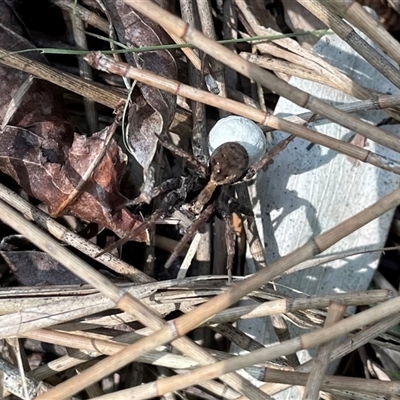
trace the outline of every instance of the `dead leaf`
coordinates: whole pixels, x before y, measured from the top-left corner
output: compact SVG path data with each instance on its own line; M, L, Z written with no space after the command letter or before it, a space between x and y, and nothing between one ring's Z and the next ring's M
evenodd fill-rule
M4 173L13 177L29 194L45 203L48 208L50 215L55 217L63 214L72 215L110 229L120 236L125 236L127 232L140 225L140 221L135 218L125 209L121 208L127 199L120 194L118 190L119 179L126 164L126 156L112 139L108 145L109 128L96 133L89 137L75 133L73 142L66 154L61 153L58 144L53 140L49 140L30 130L12 126L7 126L2 132L0 139L0 170ZM141 240L145 240L145 235L141 235Z
M27 244L25 239L19 235L11 235L2 240L0 246L0 253L14 274L18 282L26 286L51 285L74 285L86 283L53 259L47 254L43 252L34 250L27 250L23 248Z
M110 229L121 237L142 223L121 206L128 200L119 193L119 181L126 164L126 156L111 137L118 125L116 121L108 128L96 133L89 137L74 133L74 127L69 123L65 114L62 98L57 87L45 81L37 80L25 73L1 66L0 71L0 171L13 177L28 193L46 204L52 217L69 214ZM15 51L26 48L35 48L31 43L3 25L0 25L0 43ZM44 58L36 52L26 54L45 63ZM146 240L144 234L138 240Z
M138 83L141 92L144 100L137 99L131 111L129 121L128 141L131 148L130 150L146 174L149 167L154 157L157 146L157 138L154 134L160 135L167 131L173 119L176 108L176 97L170 94L150 86ZM170 43L170 39L162 28L150 20L137 13L123 2L111 0L105 0L104 4L110 16L120 42L129 47L142 47ZM129 53L125 55L127 62L136 67L173 79L177 79L177 69L175 60L170 51L164 50L159 50L150 52L136 53ZM165 8L173 8L173 2L157 0L159 4Z

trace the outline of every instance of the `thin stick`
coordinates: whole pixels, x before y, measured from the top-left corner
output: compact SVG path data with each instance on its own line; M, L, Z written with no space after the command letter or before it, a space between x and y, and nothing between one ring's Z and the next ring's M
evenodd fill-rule
M321 389L323 390L330 391L330 389L334 389L383 395L395 396L400 393L400 381L382 381L369 379L353 378L338 376L327 376L322 381ZM284 384L305 386L307 381L307 374L299 372L293 372L268 368L265 372L265 381L273 383L280 383Z
M81 18L72 11L69 11L69 17L72 22L73 35L75 43L78 48L88 50L88 45L86 36L84 30L84 24ZM98 117L96 106L94 101L85 97L83 99L85 111L85 115L86 119L89 129L89 133L93 133L99 130ZM93 74L91 68L83 60L82 56L77 56L80 76L84 79L89 81L93 81Z
M285 356L294 352L326 343L361 326L380 320L384 317L398 313L400 308L400 298L399 297L385 303L336 323L331 326L302 335L294 339L288 340L270 347L257 350L249 354L228 359L215 364L199 368L185 375L185 377L177 376L167 378L148 384L142 385L139 390L143 392L143 396L137 395L137 388L129 389L117 392L120 397L114 397L111 395L101 397L101 400L109 400L119 398L131 398L131 390L135 391L135 399L140 400L148 399L154 396L159 396L172 391L182 389L189 386L220 375L261 362L272 360L278 357ZM45 395L38 398L40 399L48 397ZM58 387L51 392L55 393ZM57 399L60 397L52 397Z
M195 255L198 248L201 237L201 234L197 233L193 239L189 247L189 249L180 267L177 277L177 279L184 279Z
M73 232L68 229L31 204L0 183L0 198L19 211L27 218L39 225L43 229L48 230L53 236L67 244L77 249L83 253L93 258L99 253L102 249ZM128 264L111 254L99 256L96 260L117 273L122 275L134 282L140 282L145 283L155 281L135 267Z
M336 2L321 0L325 5L333 9L363 32L385 51L393 60L400 64L400 43L395 39L388 32L380 22L375 20L359 3L349 0L342 0L340 3L340 8Z
M359 54L364 58L385 77L397 87L400 88L400 78L397 70L389 61L357 34L351 26L332 11L329 6L331 2L321 0L321 2L313 0L296 0L319 19L326 25L330 27L333 31Z
M88 81L80 77L64 72L52 67L28 58L18 54L13 54L5 50L0 48L0 63L26 72L34 75L80 95L84 97L95 101L106 106L116 108L124 97L122 93L102 85Z
M303 395L303 400L318 400L320 396L320 391L324 377L330 362L330 356L334 345L334 341L327 342L318 348L316 356L313 359L311 370L307 382ZM334 323L342 319L346 309L346 306L338 302L333 302L329 307L324 327L332 326Z
M88 24L108 34L109 32L109 25L107 21L94 12L91 11L82 6L78 3L73 0L50 0L50 2L58 6L62 9L72 12Z
M376 324L362 330L351 337L343 343L334 349L330 358L330 362L332 362L343 357L369 342L374 338L385 332L392 327L400 323L400 314L391 316L382 319ZM287 385L269 383L261 386L262 390L272 395L287 388ZM296 368L296 371L303 372L309 372L313 361L310 361ZM245 400L242 396L239 400Z
M386 158L354 145L330 137L311 130L302 126L295 124L252 107L229 99L223 99L220 97L212 94L148 72L134 68L127 64L116 62L110 58L100 53L92 53L84 58L93 66L96 65L97 68L108 72L128 77L178 95L209 104L210 106L221 107L223 103L225 110L246 117L264 125L270 126L275 129L282 130L294 135L329 148L349 156L360 161L369 163L380 168L400 174L400 165L395 161Z
M156 347L174 340L195 328L218 312L228 307L256 288L270 281L293 266L316 254L325 250L344 237L400 204L400 188L347 220L310 241L295 251L281 258L267 268L261 269L251 277L239 283L224 293L215 297L192 311L166 324L151 336L147 337L128 347L122 352L101 361L78 376L64 382L59 385L47 394L43 395L39 399L64 399L74 394L111 373L119 369ZM257 354L262 354L262 361L273 359L282 355L290 354L303 348L322 344L359 327L376 321L395 312L400 308L400 298L396 298L338 323L333 326L304 335L300 339L294 339L268 349L257 350ZM125 295L117 304L121 309L136 308L136 314L139 319L148 320L148 314L155 316L153 312L134 299ZM214 377L242 367L241 360L239 364L223 365L224 371L213 369ZM208 369L204 375L199 375L205 369L199 369L195 378L201 380L200 376L210 377ZM244 365L249 365L247 358ZM257 362L250 357L252 363Z
M141 2L130 0L125 0L125 2L137 11L142 13L168 30L173 32L187 42L194 45L206 53L222 62L226 65L259 83L280 95L289 99L299 106L306 108L325 116L335 122L393 150L400 151L400 139L380 129L374 127L321 101L305 92L286 83L270 73L255 65L250 63L223 46L210 39L174 15L164 10L156 4L150 1L145 1Z

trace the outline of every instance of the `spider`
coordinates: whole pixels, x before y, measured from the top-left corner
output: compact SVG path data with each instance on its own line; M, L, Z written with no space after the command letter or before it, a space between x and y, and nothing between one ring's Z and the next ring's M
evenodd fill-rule
M235 185L253 179L257 172L271 162L273 157L287 146L293 139L292 135L281 142L252 165L248 152L242 144L232 141L225 142L216 147L210 156L209 165L205 165L183 150L176 147L163 138L159 137L160 143L173 154L185 160L188 166L187 173L183 176L166 180L152 191L152 199L164 195L157 209L142 224L128 235L113 244L97 255L98 256L130 240L134 240L138 235L174 210L178 209L190 217L192 221L168 259L164 266L167 270L179 255L181 251L189 240L195 235L197 231L215 215L225 221L225 238L227 253L227 270L229 282L231 281L235 250L235 234L231 225L231 213L247 216L253 216L252 209L240 203L234 196L233 189ZM129 205L140 205L140 197L132 201ZM187 201L194 193L198 193L192 201Z

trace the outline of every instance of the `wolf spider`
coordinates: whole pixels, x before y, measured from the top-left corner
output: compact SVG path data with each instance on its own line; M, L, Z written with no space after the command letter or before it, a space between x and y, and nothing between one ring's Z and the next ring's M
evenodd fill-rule
M253 216L252 209L240 203L233 195L232 186L253 179L256 173L270 163L275 155L281 151L295 138L290 136L266 153L258 162L249 166L249 157L243 146L235 142L227 142L216 148L210 157L209 166L205 165L183 150L176 147L159 136L159 140L163 146L175 155L185 160L190 167L188 175L166 180L152 191L152 199L165 194L158 207L141 225L124 238L119 240L101 252L98 256L119 246L130 240L134 240L137 236L175 209L180 209L183 213L191 215L192 221L168 259L164 266L167 270L179 255L186 244L206 222L216 215L225 221L225 239L227 251L227 271L230 282L235 252L235 234L231 225L230 217L232 213ZM184 203L190 195L199 191L199 193L190 203ZM126 205L137 205L141 202L139 197Z

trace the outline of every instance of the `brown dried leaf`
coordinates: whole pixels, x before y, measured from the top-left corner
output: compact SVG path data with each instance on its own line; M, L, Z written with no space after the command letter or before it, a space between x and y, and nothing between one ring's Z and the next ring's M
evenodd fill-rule
M45 203L48 207L50 215L57 216L64 214L72 215L110 229L122 236L142 223L121 207L127 201L118 191L119 178L122 174L126 161L126 157L113 139L107 146L109 134L111 127L87 137L83 135L75 134L73 143L66 154L60 154L57 143L30 130L13 126L7 126L2 132L0 138L0 170L14 178L29 194ZM140 238L145 241L145 234Z
M74 129L65 116L62 99L56 87L48 82L33 79L28 74L0 65L0 171L11 176L30 194L46 204L52 216L70 214L112 230L120 236L124 236L133 228L142 223L125 209L120 209L127 199L118 192L119 180L126 163L126 156L111 138L117 126L116 122L106 129L88 137L74 133ZM32 44L3 25L0 25L0 43L6 44L8 49L17 50L28 48L34 48ZM45 62L43 57L34 52L29 54L40 61ZM144 234L137 240L145 240Z
M75 285L85 283L81 279L77 277L71 272L53 259L46 253L39 251L27 250L19 249L19 245L25 246L24 239L18 235L12 235L3 239L0 246L0 253L14 274L19 283L26 286L51 285Z
M145 174L153 159L157 146L157 138L154 133L159 135L167 131L173 119L176 107L176 97L170 94L150 86L138 83L141 92L145 101L138 99L130 114L128 139L132 153L138 162L143 167ZM169 43L170 40L163 29L150 20L137 13L122 1L106 0L104 4L109 14L118 36L119 41L129 47L142 47ZM129 53L125 55L127 62L139 68L173 79L177 78L177 68L175 60L171 53L165 49L151 52L135 53ZM158 0L159 4L165 8L172 8L174 1L164 1Z

